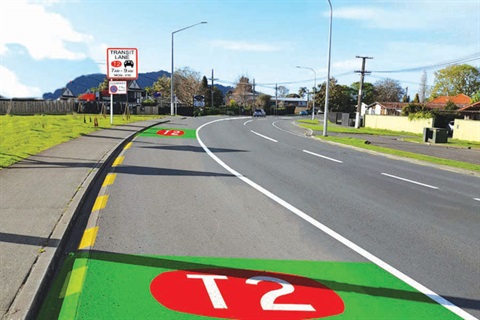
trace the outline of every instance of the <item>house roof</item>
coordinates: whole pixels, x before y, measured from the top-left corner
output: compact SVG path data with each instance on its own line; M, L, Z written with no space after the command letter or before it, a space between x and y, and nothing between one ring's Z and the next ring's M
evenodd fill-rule
M459 95L451 96L440 96L436 98L429 102L429 104L447 104L449 100L451 102L452 102L457 105L462 105L469 104L470 102L470 97L464 94L457 94Z
M388 109L392 109L397 110L401 109L406 105L409 103L397 102L375 102L369 105L368 106L368 107L372 107L375 105L379 105L382 107L380 108Z
M458 110L460 112L467 112L476 111L480 111L480 101L473 103Z

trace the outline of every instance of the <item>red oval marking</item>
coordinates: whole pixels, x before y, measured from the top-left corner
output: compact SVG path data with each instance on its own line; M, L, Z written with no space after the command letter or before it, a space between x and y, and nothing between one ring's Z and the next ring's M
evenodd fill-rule
M118 60L115 60L111 62L111 66L114 67L120 67L122 66L122 62Z
M185 134L185 132L181 130L175 130L164 129L157 131L158 136L159 135L168 136L181 136Z
M151 282L150 289L151 293L156 300L164 306L172 310L196 315L212 317L242 319L278 319L295 320L327 317L344 313L344 303L338 294L315 280L295 275L260 271L233 269L207 269L205 270L182 270L166 272L159 275Z

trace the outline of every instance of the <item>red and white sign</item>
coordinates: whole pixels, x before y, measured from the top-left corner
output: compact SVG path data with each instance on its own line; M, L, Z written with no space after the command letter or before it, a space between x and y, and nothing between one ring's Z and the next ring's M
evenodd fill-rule
M261 271L234 269L208 269L206 270L182 270L166 272L159 275L151 282L150 290L154 298L165 307L180 312L210 317L241 319L278 319L295 320L327 317L344 313L344 302L334 291L315 280L295 275Z
M127 94L127 81L109 81L109 94Z
M173 130L167 129L163 129L158 131L157 132L158 135L167 136L182 136L186 133L184 131L180 130Z
M122 79L129 80L138 79L138 52L137 48L107 48L107 78L109 79L118 80Z

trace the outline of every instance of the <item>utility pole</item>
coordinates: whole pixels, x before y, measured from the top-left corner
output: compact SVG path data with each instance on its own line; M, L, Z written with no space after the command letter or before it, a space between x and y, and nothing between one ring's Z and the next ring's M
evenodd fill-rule
M356 114L355 127L357 130L360 126L360 118L362 99L362 91L364 80L364 75L366 74L370 74L371 72L365 70L366 59L373 59L373 57L356 56L356 58L361 58L362 60L362 70L360 71L354 71L361 74L359 87L358 100L357 109Z
M277 115L278 107L278 86L276 83L275 88L275 115Z
M252 112L254 112L255 102L256 102L255 99L255 79L253 79L252 91L253 95L253 99Z
M214 108L214 80L219 80L215 78L214 77L214 69L212 69L212 75L210 81L211 79L211 107Z

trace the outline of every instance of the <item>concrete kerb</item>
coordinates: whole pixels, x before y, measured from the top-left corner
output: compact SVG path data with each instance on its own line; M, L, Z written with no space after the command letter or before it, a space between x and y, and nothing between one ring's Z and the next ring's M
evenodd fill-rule
M111 148L95 166L89 173L75 193L50 235L48 240L40 251L38 256L25 280L16 295L6 314L1 318L10 320L33 319L40 309L42 301L48 290L56 269L61 261L63 256L63 252L66 247L66 240L76 222L80 209L87 198L92 187L113 156L121 151L124 145L130 141L140 132L160 124L169 122L171 120L164 120L145 127L131 134ZM49 241L59 241L58 246L49 245Z

